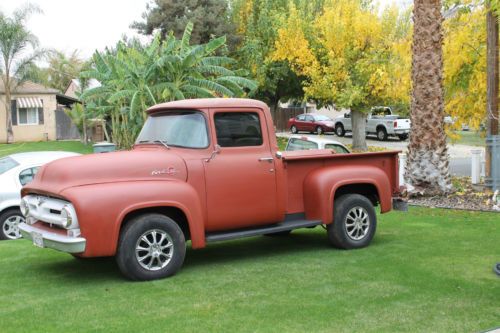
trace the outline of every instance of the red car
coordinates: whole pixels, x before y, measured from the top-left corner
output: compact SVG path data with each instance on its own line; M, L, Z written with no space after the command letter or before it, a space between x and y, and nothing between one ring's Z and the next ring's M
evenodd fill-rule
M294 135L300 131L304 131L313 133L322 134L326 132L334 132L334 121L330 118L326 116L319 114L302 114L292 118L290 118L288 122L288 127Z

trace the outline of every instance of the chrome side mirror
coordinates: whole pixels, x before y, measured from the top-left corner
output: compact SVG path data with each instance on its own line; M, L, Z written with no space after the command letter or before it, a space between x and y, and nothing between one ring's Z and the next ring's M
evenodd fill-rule
M216 155L220 153L221 149L221 146L217 144L216 144L214 148L214 150L209 158L205 160L205 162L209 162L213 159L214 159Z

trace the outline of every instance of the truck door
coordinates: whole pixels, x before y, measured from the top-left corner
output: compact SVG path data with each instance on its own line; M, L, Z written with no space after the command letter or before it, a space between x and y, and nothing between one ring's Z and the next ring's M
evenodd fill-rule
M277 221L277 197L275 165L274 157L271 153L271 148L269 144L267 124L263 111L259 109L237 110L218 110L210 110L212 137L220 147L219 153L215 154L205 165L208 215L206 229L210 231L248 227Z

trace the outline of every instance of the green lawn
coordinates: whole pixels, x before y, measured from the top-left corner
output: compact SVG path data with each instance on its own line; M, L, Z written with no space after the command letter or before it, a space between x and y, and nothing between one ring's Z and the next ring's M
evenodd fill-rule
M476 131L472 130L468 131L457 131L454 133L459 135L459 136L458 140L453 140L449 139L450 143L457 144L469 145L474 146L485 146L485 137L482 137L480 133Z
M85 145L78 141L49 141L45 142L41 142L26 142L10 144L0 144L0 157L12 154L24 152L39 151L67 151L85 154L92 152L92 145Z
M27 240L0 242L0 331L5 332L81 332L85 331L126 332L417 332L477 332L500 326L500 278L491 271L494 263L500 261L500 214L480 213L418 208L412 208L409 213L391 213L380 217L376 238L369 248L351 251L334 250L328 246L324 230L320 228L295 231L291 236L279 238L260 237L215 244L203 250L188 250L183 269L173 278L151 282L133 283L123 279L112 259L78 260L62 253L34 248Z

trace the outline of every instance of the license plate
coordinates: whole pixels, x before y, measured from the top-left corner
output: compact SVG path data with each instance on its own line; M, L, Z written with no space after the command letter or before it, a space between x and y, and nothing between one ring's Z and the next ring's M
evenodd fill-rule
M33 245L38 247L43 248L44 246L44 244L42 234L36 232L32 232L32 235Z

